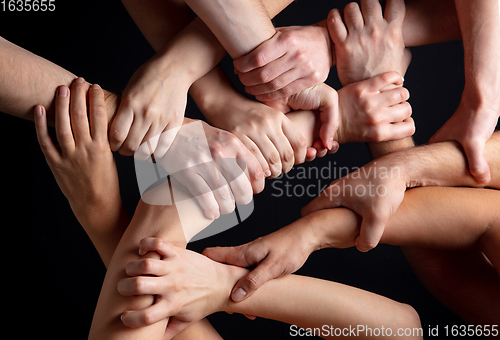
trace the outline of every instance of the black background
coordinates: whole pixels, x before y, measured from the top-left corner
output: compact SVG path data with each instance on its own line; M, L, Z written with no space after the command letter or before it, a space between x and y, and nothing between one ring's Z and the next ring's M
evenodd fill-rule
M33 123L0 113L0 144L2 148L2 228L4 249L3 298L5 311L4 332L13 331L17 338L29 338L43 335L55 339L83 339L87 337L105 269L97 253L72 213L67 201L60 191L38 146ZM9 13L0 11L0 35L18 45L46 58L91 82L110 90L122 90L135 70L154 53L119 1L83 1L79 2L56 0L56 11L51 13ZM381 245L367 254L361 254L354 249L342 250L329 249L314 253L298 273L343 283L371 291L411 305L419 312L424 330L430 326L459 324L463 322L430 295L419 282L398 247ZM460 41L412 49L413 61L407 73L405 86L409 89L417 128L415 139L418 144L425 143L454 111L458 104L463 87L463 53ZM307 197L272 197L276 191L268 180L265 191L254 197L255 210L251 217L239 225L223 233L189 245L192 250L201 251L208 246L241 244L276 230L300 217L300 208L313 198ZM260 318L252 322L243 316L218 313L208 318L225 339L290 339L288 325ZM274 20L276 26L312 24L325 18L332 7L343 8L347 1L300 0L292 4ZM311 163L320 168L329 164L352 167L365 165L370 159L365 145L343 145L337 154ZM132 159L117 155L122 194L128 209L132 212L139 198ZM193 118L202 118L196 106L190 101L186 115ZM317 179L305 180L289 180L290 184L317 184ZM327 83L338 89L340 85L334 71ZM226 58L223 65L230 71L232 62ZM336 178L320 179L323 186ZM332 310L332 316L342 311Z

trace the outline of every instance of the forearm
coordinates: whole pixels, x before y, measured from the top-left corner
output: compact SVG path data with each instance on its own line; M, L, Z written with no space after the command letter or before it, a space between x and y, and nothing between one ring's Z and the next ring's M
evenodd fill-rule
M412 186L466 186L475 187L479 186L468 170L468 162L463 150L457 142L442 142L421 146L407 151L403 151L387 156L396 158L399 164L404 165L408 173L408 183ZM488 186L493 188L500 189L500 132L495 132L490 139L486 142L485 151L485 156L491 171L491 180Z
M2 76L0 79L0 111L27 120L33 120L33 108L38 104L43 105L47 111L47 116L49 124L54 125L54 96L56 88L60 85L65 85L69 87L76 76L67 70L10 42L0 37L0 72ZM118 98L116 94L105 91L105 99L108 118L110 121L116 111Z
M391 141L376 143L367 143L369 149L371 154L374 159L378 158L393 152L407 149L412 148L415 146L414 142L411 136L401 140Z
M324 325L330 325L336 328L347 328L362 325L373 328L379 328L383 326L395 330L401 327L419 327L418 317L411 307L398 303L382 296L338 283L307 277L295 275L289 275L267 282L249 298L241 302L236 303L229 301L226 311L254 315L284 322L304 328L320 328ZM244 275L246 270L241 270L240 276ZM233 278L235 283L239 277Z
M473 90L477 101L477 106L488 105L492 104L496 106L489 108L498 111L500 88L500 66L498 62L500 59L500 5L497 0L483 0L479 1L455 0L458 18L463 39L465 66L465 77L466 87Z
M3 75L0 78L0 111L25 119L33 120L33 108L38 104L43 105L47 110L49 122L53 124L54 118L54 104L53 100L56 87L60 85L64 85L69 86L76 76L70 72L49 61L21 48L10 42L0 37L0 73Z
M157 323L148 327L136 329L128 328L121 322L120 317L125 310L138 310L150 306L154 299L150 296L142 296L126 297L118 293L117 286L119 280L126 277L125 268L128 263L141 258L137 251L139 243L143 238L150 237L160 238L180 247L185 247L187 242L186 233L196 233L195 228L199 231L208 225L211 221L204 216L195 198L190 198L186 192L175 191L173 196L178 201L177 205L150 205L140 201L131 222L120 241L112 259L104 281L94 317L89 339L161 339L165 331L166 321ZM155 200L151 195L170 195L169 183L163 185L146 193L145 201ZM189 231L185 230L189 224Z
M403 26L403 36L406 47L418 46L454 40L461 38L461 34L455 6L454 0L444 0L440 1L428 0L405 0L406 8L406 14Z
M489 230L498 228L497 215L495 207L500 195L499 191L470 188L451 188L433 187L431 188L415 188L406 192L403 202L395 213L391 216L386 225L384 233L380 242L395 245L425 247L440 249L451 249L460 250L478 247L485 252L492 262L498 263L497 255L490 251L489 241L481 240L482 236ZM329 248L345 248L353 246L361 224L361 219L357 214L346 208L337 208L317 211L306 215L301 222L303 228L309 228L308 233L315 236L316 249Z
M270 38L275 34L275 29L270 19L270 15L260 0L248 0L244 1L224 0L209 1L201 0L187 0L186 2L193 10L206 24L214 34L225 49L233 58L237 58L251 51L261 43Z

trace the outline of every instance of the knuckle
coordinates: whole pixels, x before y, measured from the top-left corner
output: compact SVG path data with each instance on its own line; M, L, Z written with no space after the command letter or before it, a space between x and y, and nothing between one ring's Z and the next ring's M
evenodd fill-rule
M143 311L142 317L142 321L144 325L151 325L155 323L155 315L151 310L147 309Z
M268 82L270 78L269 74L266 69L261 69L263 70L259 70L257 74L257 80L261 83L266 83Z
M286 44L288 48L300 46L299 36L295 32L291 31L287 32L289 33L284 34L284 39Z
M260 277L256 274L252 272L248 274L245 281L246 281L247 285L248 288L253 291L259 288L260 281Z
M266 63L266 57L264 53L260 52L258 53L257 53L252 57L251 62L254 66L255 67L261 67L265 65Z
M280 163L280 157L278 153L276 152L272 152L269 157L269 162L271 165L275 165Z
M279 89L278 92L284 97L288 97L292 95L293 93L292 88L291 90L290 86L286 86L286 87Z
M284 154L283 157L285 162L289 163L294 161L294 153L292 149L287 149Z
M282 84L281 83L278 79L275 79L270 82L269 81L268 87L269 91L273 92L278 90L282 88Z

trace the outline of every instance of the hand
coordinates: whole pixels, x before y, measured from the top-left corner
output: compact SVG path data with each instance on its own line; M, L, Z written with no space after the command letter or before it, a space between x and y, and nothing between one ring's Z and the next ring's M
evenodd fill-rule
M410 185L407 171L404 164L390 154L370 163L344 177L333 182L316 198L301 210L303 216L322 209L328 209L342 206L350 209L362 217L360 232L354 241L358 250L365 252L375 247L380 240L388 220L394 213L402 202L406 188Z
M275 232L255 240L246 244L235 247L222 247L208 248L203 251L203 255L208 257L215 261L241 267L256 267L237 282L232 290L231 297L234 302L239 302L248 298L267 281L292 273L299 269L304 264L308 257L315 249L317 243L314 233L306 219L299 219L299 220Z
M88 118L86 98L88 86L82 78L78 78L72 83L71 91L65 86L57 87L55 103L55 123L57 140L60 145L55 145L48 133L46 112L44 106L36 106L35 111L35 125L40 146L59 186L68 200L75 215L83 225L89 224L82 221L92 215L98 210L106 209L120 199L118 177L114 160L107 138L108 121L106 111L103 90L97 85L92 85L88 91Z
M338 143L363 142L381 142L400 139L411 136L415 131L414 121L411 117L412 110L408 101L409 91L402 87L403 79L397 72L388 72L372 78L345 86L338 91L340 111L340 123L337 135ZM382 91L391 85L395 87L394 89Z
M158 147L152 154L156 164L161 166L184 186L196 197L207 218L212 219L218 218L222 214L229 214L234 210L235 199L238 204L248 204L252 199L253 195L252 184L256 192L262 191L264 184L264 178L258 161L238 139L231 133L214 128L203 122L185 119L185 124L179 129L162 133L159 137ZM171 140L170 134L177 135L170 147L165 147L163 140ZM151 204L157 204L165 199L154 194L155 202L146 201ZM144 174L146 179L150 171L145 170ZM143 173L138 171L138 178ZM170 197L169 190L166 196Z
M287 172L296 164L300 164L304 162L307 150L303 136L297 131L293 123L283 113L258 102L243 98L235 98L225 102L219 110L213 110L217 113L207 118L211 124L219 128L230 132L235 135L258 160L266 177L276 178L283 172Z
M190 84L183 76L178 77L170 71L164 71L158 57L155 56L139 68L133 75L122 94L121 101L117 114L111 125L109 138L113 152L118 150L121 154L129 156L133 154L141 144L151 141L151 149L156 150L155 137L165 131L180 127L182 124L187 101L187 95ZM143 148L143 158L147 158L149 154L145 153ZM173 139L167 141L171 143Z
M255 95L258 101L270 101L290 96L302 90L316 85L325 81L333 64L331 52L330 39L325 26L294 26L290 27L277 28L277 33L270 39L264 42L247 55L234 60L235 69L241 81L246 87L248 94Z
M327 150L335 152L338 150L338 144L336 141L335 135L339 126L339 119L338 96L336 91L324 83L321 83L310 88L303 90L296 94L289 97L280 99L270 102L266 102L266 105L270 106L285 113L295 110L319 110L321 125L319 132L320 139Z
M474 104L476 96L471 93L474 93L466 88L464 91L461 102L458 108L451 118L438 130L430 140L430 143L452 140L459 142L462 146L467 157L470 173L480 185L487 185L491 178L489 167L484 154L485 143L492 135L498 122L499 115L499 111L497 107L480 107Z
M357 3L351 3L346 6L343 13L344 21L338 9L331 10L328 17L327 24L330 36L334 44L335 49L337 70L340 81L344 85L367 79L388 71L396 71L404 75L411 58L410 52L405 47L402 35L402 27L405 15L405 5L403 0L387 0L384 16L382 14L382 9L378 0L361 0L361 10Z
M200 254L191 251L176 247L169 243L155 238L146 238L141 241L139 252L142 256L149 252L158 252L161 256L160 260L146 258L129 263L126 268L126 273L132 277L123 279L118 284L118 291L124 296L139 295L156 295L156 299L154 304L142 310L132 311L125 311L122 315L122 321L126 326L135 328L149 325L170 317L165 333L164 338L169 339L193 323L214 312L225 310L228 300L229 293L235 281L229 280L231 267L217 263Z

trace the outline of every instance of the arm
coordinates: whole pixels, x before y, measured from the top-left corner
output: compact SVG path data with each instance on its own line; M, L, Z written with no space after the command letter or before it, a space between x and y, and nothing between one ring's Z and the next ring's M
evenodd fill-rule
M335 49L328 34L326 19L311 26L278 28L278 33L248 54L234 61L235 67L238 71L241 82L245 85L248 93L255 95L257 99L267 101L285 97L325 81L331 68L336 64ZM448 0L436 2L431 0L417 0L415 1L406 1L407 10L402 29L405 46L410 47L458 39L461 35L455 8L454 0Z
M490 171L484 153L485 143L491 136L497 124L500 113L500 67L496 61L500 59L500 38L498 34L500 30L500 4L494 0L485 0L473 2L456 0L456 7L464 44L465 70L465 86L460 104L457 110L453 115L432 138L432 142L448 140L457 140L462 146L467 156L470 172L478 182L484 185L488 183L490 176Z
M351 328L361 324L371 328L384 326L393 330L391 338L395 337L397 328L420 328L420 322L417 314L411 307L371 293L337 283L306 277L290 275L268 282L252 297L241 303L232 303L228 297L231 288L238 278L247 273L247 269L220 264L196 253L177 248L167 243L150 238L141 241L140 250L142 254L153 251L162 254L162 260L152 261L144 259L130 263L127 267L127 272L133 277L122 280L119 285L120 292L125 295L142 294L158 294L161 302L143 310L130 311L124 317L124 321L132 327L144 326L144 319L150 324L176 313L176 318L183 318L184 322L191 322L207 314L219 311L234 312L259 316L292 324L305 328L322 328L321 336L326 339L335 337L334 333L326 333L322 325L330 325L334 328ZM191 299L200 287L211 292L202 299ZM178 288L176 292L169 288L175 283ZM361 331L358 335L362 338L370 338ZM420 338L422 334L411 334L415 338ZM182 269L196 267L198 271ZM143 265L149 262L148 269Z
M232 299L239 301L250 295L267 281L286 273L293 272L302 266L310 252L314 250L318 243L304 243L304 240L319 239L319 243L324 242L323 237L309 231L309 215L323 212L324 216L329 216L330 208L343 206L352 210L341 210L349 213L357 221L351 220L352 224L358 226L359 218L356 214L363 216L369 216L364 209L378 213L371 218L382 218L384 225L390 222L393 214L400 213L400 205L403 200L407 187L438 185L443 186L472 186L477 185L467 170L466 158L457 143L445 142L399 151L382 157L347 176L335 181L319 196L302 209L303 218L278 233L275 238L271 235L266 236L266 240L261 239L237 248L210 248L205 251L206 255L218 261L245 267L259 265L254 271L240 280L233 290L233 294L241 288L245 293ZM499 152L500 140L500 131L486 143L486 153L492 172L491 186L500 190L500 156ZM317 217L317 224L334 233L337 229L341 234L356 237L359 233L358 229L350 227L344 228L347 224L335 227L330 222L321 222ZM420 235L430 238L433 233L439 233L445 227L441 226ZM485 213L485 218L490 221L495 219L496 210L492 209L490 213ZM356 188L366 194L360 196L356 194ZM448 239L448 233L440 233L442 237ZM388 235L385 230L382 236L387 239ZM305 235L295 230L305 230ZM467 214L476 215L471 209ZM479 227L488 227L483 222ZM470 237L469 242L478 240ZM446 226L453 225L449 223L441 223ZM294 248L293 254L287 250ZM471 235L468 231L463 235ZM455 216L450 211L449 216ZM475 235L480 237L480 231ZM463 201L456 201L463 205Z
M49 124L54 124L54 92L58 85L62 85L69 86L76 76L70 72L53 63L30 52L0 37L0 72L2 76L0 80L0 111L10 114L17 117L29 120L33 120L33 108L38 104L43 105L47 111L47 116ZM105 103L108 119L111 119L115 112L116 95L109 92L105 91Z

